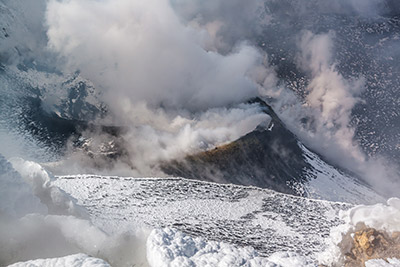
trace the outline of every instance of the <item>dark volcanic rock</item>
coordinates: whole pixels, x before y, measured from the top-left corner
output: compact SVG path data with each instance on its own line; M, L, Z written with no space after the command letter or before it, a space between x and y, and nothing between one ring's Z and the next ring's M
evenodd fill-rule
M295 194L302 194L298 191L293 189L292 185L304 181L304 177L303 173L306 168L311 166L305 162L302 150L299 146L296 136L289 131L271 108L265 102L258 98L251 101L251 103L259 103L262 107L265 113L271 116L272 120L267 128L259 127L252 132L229 144L215 148L215 149L188 156L181 160L176 160L162 165L162 169L166 174L174 176L179 176L187 178L244 185L252 185L260 187L273 189L281 192Z

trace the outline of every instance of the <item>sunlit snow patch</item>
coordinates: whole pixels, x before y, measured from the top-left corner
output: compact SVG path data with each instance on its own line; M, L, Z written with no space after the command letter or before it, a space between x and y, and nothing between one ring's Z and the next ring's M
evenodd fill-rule
M84 254L76 254L74 255L66 256L66 257L46 259L41 259L33 260L25 262L21 262L10 265L9 267L39 267L43 266L50 267L112 267L108 263L100 259L95 258L88 256Z
M147 256L150 266L155 267L180 266L182 267L199 266L246 266L250 267L261 266L280 266L284 267L307 266L316 266L310 260L294 253L276 253L267 258L259 256L257 252L252 247L238 247L221 242L209 241L208 242L201 238L194 238L172 229L166 228L152 231L147 242Z

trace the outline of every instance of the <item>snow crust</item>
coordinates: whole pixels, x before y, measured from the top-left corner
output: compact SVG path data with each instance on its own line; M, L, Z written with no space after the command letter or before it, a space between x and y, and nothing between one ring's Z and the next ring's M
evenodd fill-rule
M94 258L84 254L77 254L64 257L48 259L41 259L33 260L25 262L21 262L10 265L9 267L112 267L108 263L103 260L96 258Z
M103 231L82 214L87 215L85 209L77 204L75 199L54 185L55 178L47 172L37 163L16 158L10 160L14 168L4 158L0 156L2 189L9 193L6 189L21 188L16 195L2 195L0 222L0 234L2 238L0 242L0 265L5 265L18 261L23 261L10 266L110 266L107 262L98 258L105 259L114 266L233 266L237 265L252 266L306 266L309 260L293 253L273 254L270 258L262 257L251 247L242 247L217 241L209 241L203 238L189 236L176 229L168 228L156 228L150 233L143 231L141 235L135 230L128 231L110 234ZM16 201L26 208L19 210L9 204ZM99 258L90 257L85 254L94 255ZM226 216L233 215L229 211ZM11 207L8 211L4 207ZM31 203L36 204L30 208Z
M37 163L16 158L11 159L12 165L0 155L2 191L11 193L14 188L15 194L2 194L0 221L0 266L21 262L13 266L108 266L107 262L114 266L231 266L239 265L248 266L306 266L311 260L294 253L282 252L273 254L268 257L260 255L253 247L229 244L223 241L210 241L205 237L188 235L177 229L152 226L156 228L150 232L149 226L143 228L143 224L139 227L135 226L135 222L124 224L112 217L108 217L108 221L114 221L114 226L121 228L110 233L104 232L99 226L94 224L85 216L80 215L87 214L84 208L77 203L75 199L56 186L58 179L47 172ZM241 203L236 201L248 194L241 196L239 192L232 194L227 191L225 195L219 195L226 200L221 199L217 200L221 208L215 211L226 217L231 217L240 220L240 214L249 211L249 206L240 207ZM204 196L203 202L198 202L198 212L213 201L206 201L209 196ZM159 179L167 184L173 185L169 179ZM90 258L85 255L93 255L106 261ZM9 204L16 203L24 207L20 209ZM257 194L249 198L255 204ZM235 207L241 211L235 215L234 211ZM96 207L101 214L102 206ZM104 188L103 194L107 194L108 189ZM213 198L218 197L219 193L215 192ZM177 209L175 215L184 210ZM85 187L77 185L76 189ZM181 204L186 203L182 197ZM70 181L70 185L74 186L74 182ZM202 224L200 217L198 223ZM174 190L179 188L170 188Z

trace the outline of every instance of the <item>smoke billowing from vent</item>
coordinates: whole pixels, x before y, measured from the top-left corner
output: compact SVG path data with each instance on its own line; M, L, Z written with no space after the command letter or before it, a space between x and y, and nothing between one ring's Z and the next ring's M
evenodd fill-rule
M331 31L323 34L314 34L309 31L303 31L298 37L297 66L311 77L309 82L305 89L303 100L286 88L278 87L263 91L265 95L274 99L276 108L281 110L281 114L288 126L309 146L323 155L333 162L359 175L381 193L392 195L397 195L397 186L398 174L395 167L381 158L368 158L362 148L355 140L355 128L351 125L352 111L357 104L363 101L360 97L365 87L365 78L361 76L349 78L345 78L337 69L336 63L333 58L334 45L333 40L335 33ZM299 116L292 115L299 114Z
M363 102L361 98L366 86L366 78L362 75L343 75L335 58L336 31L316 27L305 18L310 14L317 17L321 14L351 15L371 19L390 13L393 4L389 1L297 1L213 1L130 1L126 0L110 1L83 0L59 1L48 1L46 15L48 47L64 61L64 72L72 72L78 69L84 77L92 81L102 91L104 99L111 111L113 123L130 126L126 137L129 141L128 151L133 155L134 168L144 175L154 162L171 158L231 141L253 129L268 118L254 107L238 104L252 97L261 95L269 98L286 123L306 144L336 163L357 172L371 183L375 181L369 173L370 168L387 170L366 155L354 138L356 129L351 124L353 108ZM265 47L274 42L273 37L265 34L266 27L277 26L288 38L282 45L283 49L297 52L290 54L297 70L303 73L308 80L300 93L288 89L277 67L270 67L270 62L276 62L276 55L267 55ZM290 19L297 19L300 26L291 28ZM376 175L386 177L397 175L384 171Z
M50 1L47 14L49 46L66 58L71 69L80 69L85 76L107 91L109 101L114 102L111 106L115 112L126 113L127 106L143 102L153 106L160 106L196 110L222 106L244 100L257 94L257 88L247 76L254 66L259 65L262 58L256 49L243 43L236 46L231 53L224 55L203 49L202 43L207 33L182 24L167 1L101 1L86 0L62 2Z
M249 105L236 105L258 95L258 86L252 79L253 74L260 68L266 68L262 64L264 59L262 53L256 48L247 44L244 40L233 45L228 53L222 54L206 43L213 37L206 29L183 24L168 1L86 1L50 1L47 10L48 36L50 49L58 53L66 62L67 71L79 70L101 90L113 116L113 123L127 125L131 128L125 136L133 167L139 171L138 175L152 175L151 167L156 161L169 159L234 140L256 128L257 125L270 118L256 107Z

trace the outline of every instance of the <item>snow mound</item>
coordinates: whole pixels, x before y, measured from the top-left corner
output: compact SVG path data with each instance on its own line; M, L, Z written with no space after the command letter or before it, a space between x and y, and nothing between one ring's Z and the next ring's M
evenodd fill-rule
M155 267L179 266L183 267L198 266L250 266L280 266L284 267L307 266L316 266L306 258L293 253L282 252L273 254L268 258L264 257L260 257L254 249L250 247L239 247L221 242L211 241L206 241L200 237L195 238L188 236L183 233L173 229L168 228L158 229L153 230L148 239L147 244L147 259L150 266Z
M42 266L51 267L111 267L108 263L100 259L91 257L87 255L83 254L76 254L60 258L44 259L39 259L25 262L21 262L10 265L9 267L44 267Z
M365 263L365 267L396 267L400 266L400 260L395 258L390 258L386 261L382 259L378 259L370 260Z
M358 223L363 223L367 226L379 230L383 230L389 232L396 232L400 231L400 199L396 198L391 198L387 201L387 205L382 204L378 204L370 206L361 205L353 208L344 213L343 214L345 220L350 229L355 229Z

